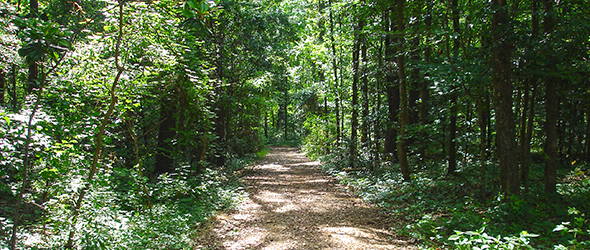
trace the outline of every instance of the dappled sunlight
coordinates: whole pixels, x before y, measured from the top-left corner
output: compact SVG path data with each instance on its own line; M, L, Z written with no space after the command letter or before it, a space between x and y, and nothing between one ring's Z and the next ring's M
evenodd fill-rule
M317 162L312 162L294 148L274 148L261 164L254 167L244 179L244 184L248 187L249 197L245 198L238 210L219 219L210 236L221 248L211 247L211 249L378 249L413 249L404 240L393 240L397 237L387 231L391 226L386 223L386 216L379 213L378 209L372 207L337 184L333 179L322 172Z
M272 171L281 172L285 172L290 170L291 169L283 166L284 165L274 164L267 164L259 166L258 165L258 169L263 170L267 170L267 169Z
M356 247L356 249L388 249L389 242L380 237L377 233L382 234L388 234L387 231L374 229L373 228L365 229L357 227L346 226L336 227L327 227L329 226L320 229L321 232L325 233L334 244L345 245L351 245Z

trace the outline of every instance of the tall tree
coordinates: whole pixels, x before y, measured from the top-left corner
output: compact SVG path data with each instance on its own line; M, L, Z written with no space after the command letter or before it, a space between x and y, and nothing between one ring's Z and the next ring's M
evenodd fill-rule
M404 180L410 180L410 172L407 157L407 147L406 142L407 130L407 126L409 122L408 100L407 93L407 84L405 70L405 60L404 53L398 53L397 59L399 79L400 107L400 137L398 143L398 156L400 163L400 167ZM404 14L405 0L397 0L397 21L398 43L398 51L401 52L405 50L405 16Z
M549 68L548 75L545 79L545 86L546 98L545 107L546 111L545 130L546 135L545 146L545 152L547 156L547 159L545 163L545 176L544 180L545 192L550 193L555 193L556 191L557 160L558 144L558 125L557 127L559 113L558 92L558 82L560 81L557 70L557 58L553 55L553 51L551 43L547 43L548 48L546 48L548 53L547 64ZM545 12L543 23L543 28L546 36L551 37L556 23L554 9L553 10L554 0L543 0Z
M520 141L520 158L521 168L520 172L521 176L521 181L525 188L525 192L528 192L530 168L529 170L531 158L531 152L530 152L534 118L535 110L535 93L537 82L537 77L535 74L531 74L530 79L526 79L523 91L524 98L521 118ZM538 38L539 28L538 0L532 0L531 33L530 44L536 43ZM530 67L535 68L538 66L533 63L529 63ZM536 51L527 50L527 52L532 54Z
M339 144L341 136L340 115L340 92L338 86L338 73L337 54L335 36L335 23L333 11L334 11L332 7L329 12L330 26L330 44L332 56L332 67L334 78L335 94L335 112L336 134L336 143ZM332 0L328 1L331 7L333 5Z
M384 43L385 49L384 55L386 68L385 69L385 88L387 96L388 108L388 121L386 126L384 146L384 155L387 157L396 156L396 150L397 132L396 127L398 122L398 118L400 103L400 96L398 80L399 76L394 72L399 69L394 68L395 62L395 52L396 54L394 31L395 33L396 21L390 10L385 10L383 15L384 29L386 35Z
M454 87L451 91L450 97L449 132L449 147L448 152L449 156L448 161L448 169L447 174L454 174L456 170L457 164L457 148L456 144L457 124L458 102L458 88ZM451 0L451 4L450 4L452 16L452 26L454 35L453 44L453 57L457 58L459 57L460 39L460 34L461 30L459 24L459 11L458 0Z
M491 64L493 72L492 78L494 89L494 105L496 116L496 143L498 150L498 154L500 169L500 179L502 191L508 194L519 194L519 182L518 167L516 153L514 115L512 110L513 102L513 86L511 80L511 54L512 52L510 20L508 10L508 5L506 0L493 0L491 5L493 12L492 17L491 32L494 45L492 51L492 60Z
M358 110L359 106L358 95L358 88L359 82L361 75L360 66L359 68L360 60L360 53L362 41L362 36L361 34L364 27L364 18L361 14L358 17L358 24L355 26L354 31L355 43L354 43L352 63L353 63L353 78L352 85L351 122L350 153L350 167L353 168L355 164L357 151L358 129Z
M38 78L39 72L38 65L37 61L32 60L28 62L29 70L28 81L25 89L27 93L31 93L33 90L37 85ZM35 19L39 17L39 5L38 0L30 0L29 5L30 11L29 18L33 18Z

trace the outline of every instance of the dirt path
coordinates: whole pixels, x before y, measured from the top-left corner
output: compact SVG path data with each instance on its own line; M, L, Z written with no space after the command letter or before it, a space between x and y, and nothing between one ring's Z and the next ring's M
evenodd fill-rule
M415 248L387 230L391 225L388 217L379 213L377 209L364 202L361 198L356 197L337 184L333 179L323 173L316 162L310 160L294 148L274 147L271 151L243 180L248 187L249 197L244 200L238 210L233 213L218 216L217 221L211 230L199 241L203 243L203 249L225 249L229 250L248 249L395 249L411 249Z

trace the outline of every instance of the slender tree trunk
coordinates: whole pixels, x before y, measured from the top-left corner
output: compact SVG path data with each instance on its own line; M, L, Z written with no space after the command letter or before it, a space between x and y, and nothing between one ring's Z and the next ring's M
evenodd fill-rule
M358 25L355 28L354 34L356 39L353 49L353 78L352 85L351 122L350 153L350 167L354 169L355 165L357 151L357 147L358 117L358 87L360 76L360 70L359 66L360 58L359 58L361 43L362 43L361 32L363 28L364 24L362 17L359 17Z
M394 18L390 17L389 12L385 11L383 20L385 21L384 29L386 33L385 42L385 57L386 65L384 71L386 72L385 77L386 91L388 103L388 121L386 131L384 146L384 152L386 157L397 156L396 149L397 133L396 128L398 121L398 116L400 103L399 84L396 84L397 78L396 74L394 72L394 68L390 66L395 64L395 50L393 33L395 29L395 22ZM390 161L394 159L386 159Z
M221 166L225 164L226 160L226 147L227 133L226 120L229 112L227 104L222 100L227 94L227 90L223 83L225 77L224 70L224 50L225 46L224 27L221 25L215 25L213 22L211 30L214 31L213 37L216 48L215 61L216 69L215 73L217 78L214 84L214 90L216 93L216 99L214 104L216 116L214 120L214 130L216 137L217 147L215 147L214 161L217 166Z
M512 110L513 102L513 88L511 80L511 58L512 46L509 40L511 35L511 31L509 27L509 19L507 7L508 6L505 0L492 0L492 7L493 12L492 21L492 35L495 44L492 50L492 64L494 92L494 104L496 116L496 143L498 150L498 155L500 164L500 180L503 193L518 195L520 190L519 182L518 167L516 153L514 115Z
M335 115L336 121L335 119L336 125L336 144L338 145L340 141L341 137L340 120L340 106L338 80L337 52L336 47L334 35L334 22L333 11L331 8L329 13L330 23L330 35L332 54L332 68L334 76L334 85L336 90L334 91L336 96L335 101ZM332 6L332 0L329 1L330 6Z
M553 81L546 82L546 102L545 106L546 110L546 118L545 129L546 133L545 150L547 157L545 164L545 192L550 193L556 193L556 188L557 162L558 143L557 122L559 114L558 108L557 83Z
M535 111L536 87L536 79L531 79L534 81L533 86L530 92L528 100L528 112L527 116L526 132L523 143L522 148L522 162L521 160L522 168L521 178L525 188L525 192L528 192L530 176L530 171L531 155L530 151L531 145L533 126Z
M268 112L265 112L264 115L264 132L265 138L269 139L268 138L268 126L269 128Z
M361 37L360 33L363 27L362 17L359 17L359 21L354 31L355 40L354 47L352 50L352 69L353 73L352 80L352 99L351 108L352 114L350 120L350 167L354 169L354 163L356 160L357 134L358 128L358 87L360 75L359 64L359 58L361 43Z
M521 180L526 192L528 194L530 174L530 163L531 159L530 150L530 145L532 138L533 123L534 119L535 95L535 90L537 82L537 76L532 75L530 79L525 82L524 103L522 112L521 135L521 149L520 153L521 171ZM535 43L538 36L539 29L538 8L538 0L532 0L532 30L531 35L532 43ZM531 65L532 67L536 67L536 65Z
M374 114L378 114L381 107L381 91L383 78L384 76L383 71L384 67L383 62L383 51L384 39L380 38L380 45L378 51L378 66L380 70L378 72L378 77L377 75L375 90L376 88L376 105L372 108L374 108ZM379 115L377 119L373 124L373 131L375 140L374 147L375 156L374 163L380 162L382 158L381 157L381 143L382 131L381 120Z
M288 92L288 88L285 88L284 93L284 101L285 99L284 109L283 114L284 112L284 139L287 140L288 140L288 106L289 102L288 98L289 98Z
M121 66L119 59L121 45L123 37L123 27L124 23L123 16L124 2L119 1L119 26L118 35L115 48L115 64L117 69L117 73L109 91L110 103L107 112L103 118L97 134L95 138L95 148L91 165L86 181L86 185L81 190L74 204L74 207L72 212L70 230L67 242L63 248L72 249L74 246L74 239L76 231L76 225L80 210L86 194L90 188L90 183L92 183L99 168L99 162L101 155L103 143L103 139L106 129L106 127L109 122L117 102L116 91L121 77L126 68Z
M487 152L486 148L487 144L486 141L488 121L487 117L489 112L489 102L485 96L481 96L481 97L477 99L478 120L478 124L480 131L480 142L479 146L480 156L480 196L485 197L486 184L487 164Z
M590 105L587 105L586 108L586 125L585 144L585 151L584 153L586 157L587 160L589 156L590 158Z
M177 124L175 116L177 112L175 99L176 93L168 93L167 91L161 95L163 95L160 101L160 118L162 121L159 126L158 131L158 150L155 159L156 161L153 175L151 176L154 180L159 174L168 173L173 170L173 162L174 164L172 141L176 135L175 128Z
M364 147L371 148L367 145L369 136L369 117L368 119L369 111L369 84L367 74L367 45L363 38L362 51L362 65L361 69L362 89L362 113L361 117L362 122L361 129L361 145Z
M7 78L6 76L7 76L6 72L2 71L0 71L0 104L4 104L5 100L5 94Z
M454 174L456 170L457 162L457 149L456 142L457 128L458 102L458 92L459 88L453 88L450 98L449 133L449 152L448 150L449 158L449 165L447 174ZM461 31L459 24L459 14L458 0L451 0L451 6L452 18L453 30L456 36L453 41L453 55L455 58L459 58L460 39L460 35Z
M429 82L425 79L422 79L421 84L420 97L421 95L420 114L420 121L422 125L426 125L430 123L428 119L429 102L430 98ZM420 132L422 142L419 148L419 152L421 161L425 161L427 159L426 148L429 143L428 134L424 129ZM424 18L426 27L430 31L432 24L432 11L433 1L427 1L426 8L426 14ZM428 45L424 50L424 59L426 63L430 63L432 54L432 48Z
M17 74L18 72L16 68L16 65L13 64L12 67L12 90L11 99L13 112L14 110L16 113L18 103L17 88Z
M324 135L326 139L324 146L325 147L324 152L326 155L330 153L330 148L331 146L328 139L327 141L327 138L330 138L330 131L329 126L325 126ZM329 117L328 100L327 96L324 96L324 124L329 124Z
M448 146L449 144L448 151L448 165L447 174L450 175L455 174L457 163L456 157L457 153L456 141L457 125L456 126L457 120L457 94L452 92L451 97L449 115L449 139Z
M550 193L556 193L556 185L558 147L558 123L559 111L558 94L557 96L559 79L557 76L557 59L552 55L553 50L551 47L547 47L549 55L548 62L549 67L548 71L549 75L545 80L546 88L546 101L545 103L546 113L545 134L546 132L545 151L547 158L545 165L545 192ZM543 22L545 34L550 34L553 32L555 24L553 5L554 4L553 0L543 0L543 4L545 9L545 16ZM548 46L551 46L549 42Z
M398 156L400 163L400 167L404 180L410 180L410 172L407 158L406 131L409 120L408 106L407 85L405 71L405 58L403 54L399 54L397 58L399 79L400 89L399 87L400 97L400 134L400 138L398 142ZM397 0L397 28L399 32L398 43L398 51L404 51L405 44L405 37L403 34L405 27L404 8L405 0Z
M39 73L38 66L36 61L31 61L33 62L28 62L29 66L28 64L29 70L28 81L26 85L25 92L27 94L32 93L33 89L35 89L38 85L37 81L39 80L38 77ZM30 10L30 14L29 18L38 18L38 10L39 6L37 0L30 0L29 4Z

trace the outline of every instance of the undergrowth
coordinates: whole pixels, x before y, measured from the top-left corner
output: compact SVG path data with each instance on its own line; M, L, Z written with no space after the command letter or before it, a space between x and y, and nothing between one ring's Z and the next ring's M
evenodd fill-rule
M87 200L82 208L81 215L77 223L78 238L76 244L78 249L194 249L194 238L199 230L217 211L234 209L246 193L238 182L240 175L250 162L262 156L261 154L239 159L232 159L223 167L214 169L208 168L198 175L193 174L189 169L180 169L174 174L160 175L157 182L149 182L135 171L127 169L117 169L101 172L100 177L93 187ZM41 223L32 223L19 232L19 238L23 239L20 248L25 249L60 249L67 238L71 224L67 206L67 197L57 198L48 201L47 209L41 218ZM10 220L2 217L1 224L3 230L11 228ZM0 249L6 248L7 237L0 240ZM148 190L149 196L143 192L143 186Z
M406 219L405 225L391 229L419 240L426 249L588 249L590 242L590 224L587 216L590 211L590 180L586 174L590 168L586 165L580 166L574 170L562 169L557 195L544 195L540 181L532 182L529 192L521 195L507 197L502 195L494 182L496 173L488 173L487 179L492 181L487 185L482 187L479 183L478 171L472 166L465 165L454 175L446 176L444 166L434 164L422 166L420 171L415 171L410 181L403 181L397 165L362 165L352 170L347 168L346 157L330 155L322 158L325 170L367 200L380 206L392 216ZM542 166L533 166L532 180L540 180L542 175Z

